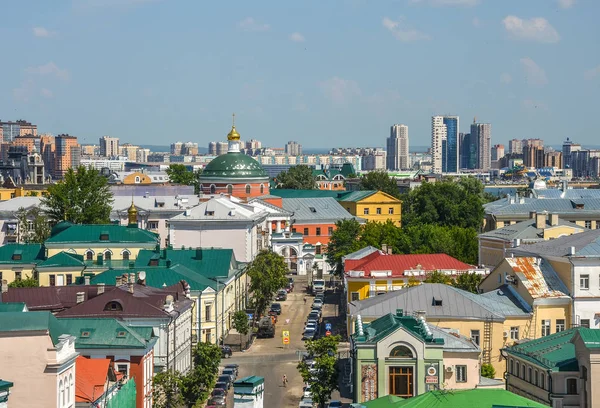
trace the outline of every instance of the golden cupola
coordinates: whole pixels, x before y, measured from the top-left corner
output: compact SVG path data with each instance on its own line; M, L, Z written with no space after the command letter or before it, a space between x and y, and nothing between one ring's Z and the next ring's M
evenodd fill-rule
M240 139L240 135L237 131L235 127L235 114L233 114L232 117L233 117L232 122L232 126L231 130L227 136L228 141L239 141Z
M128 224L131 226L136 226L138 225L137 218L138 211L137 211L132 198L132 202L131 205L128 210Z

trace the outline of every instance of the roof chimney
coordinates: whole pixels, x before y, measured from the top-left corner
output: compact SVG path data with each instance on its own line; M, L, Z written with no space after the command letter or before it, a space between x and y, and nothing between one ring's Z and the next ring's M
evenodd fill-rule
M167 295L166 298L165 302L164 309L166 312L170 312L173 311L173 303L174 299L172 295Z
M529 214L529 218L532 219L536 219L536 213L537 215L536 211L530 211Z
M1 293L7 293L8 291L8 284L7 280L2 280L1 283Z
M518 238L514 238L516 239L513 239L513 248L516 248L520 246L521 242L522 241Z
M132 282L128 282L127 284L129 293L133 294L134 292L134 283Z
M77 304L83 303L85 299L85 292L77 292L77 296L76 300Z
M576 253L576 247L572 246L571 246L569 251L569 255L572 256L574 256Z
M559 222L559 215L555 213L551 213L553 214L550 214L550 225L553 226L557 226Z
M96 286L98 287L98 293L97 291L98 295L99 295L103 294L105 290L105 285L104 283L100 283Z
M540 213L542 214L538 213L535 216L535 225L537 229L544 229L546 225L546 214Z
M196 258L194 259L198 260L202 260L202 248L198 247L196 249Z
M122 282L122 275L121 277L120 275L115 278L115 286L117 287L121 286Z
M84 284L87 286L91 285L90 284L90 276L85 276L84 279Z

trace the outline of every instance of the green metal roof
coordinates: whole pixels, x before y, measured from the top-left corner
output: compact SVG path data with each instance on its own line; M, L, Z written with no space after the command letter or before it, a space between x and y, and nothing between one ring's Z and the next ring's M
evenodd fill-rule
M200 177L200 183L204 183L209 182L213 179L232 178L261 178L268 179L268 175L258 161L251 157L242 153L237 153L229 152L213 159L204 169Z
M578 332L585 344L587 348L600 348L600 330L595 329L583 328L579 328Z
M44 259L44 250L42 244L18 244L10 243L0 247L0 264L34 264L43 259ZM16 255L20 255L20 259L16 259Z
M269 194L283 198L324 198L329 197L337 199L340 194L345 193L345 191L324 190L312 189L314 190L278 189L271 189Z
M155 259L158 264L154 266L168 267L168 264L173 265L179 264L184 266L201 275L209 278L230 276L232 268L237 268L239 265L235 260L232 249L215 248L201 248L197 249L163 249L158 252L154 250L140 250L134 264L136 268L144 268L150 266L151 259Z
M68 253L63 251L58 253L47 259L38 264L37 263L37 268L64 267L80 267L83 269L85 265L83 260L83 256L75 254Z
M131 327L126 325L122 322L115 319L101 318L64 318L59 320L64 326L67 334L76 337L75 345L76 349L102 349L106 348L111 349L136 348L144 349L149 347L153 341L153 327Z
M574 344L571 341L577 331L584 330L581 328L574 328L537 339L524 342L505 349L508 353L554 371L578 371L578 363L576 357ZM595 334L586 334L590 339L597 338ZM585 329L586 332L591 329Z
M396 407L398 403L404 400L403 398L392 395L387 395L376 399L361 403L361 405L367 408L392 408Z
M441 338L434 338L432 334L427 334L426 324L412 316L404 316L399 310L396 315L389 313L369 323L364 324L363 328L364 336L359 336L356 331L353 335L355 343L376 343L390 334L401 328L405 329L418 337L424 342L429 344L444 345L444 340Z
M375 190L363 190L361 191L355 191L347 192L338 196L338 201L347 202L357 202L362 200L378 192Z
M499 406L520 407L546 407L546 405L536 402L502 389L473 389L471 390L431 391L411 398L396 402L391 405L372 405L377 400L363 403L367 408L380 407L386 406L394 408L398 407L407 408L449 408L466 407L491 408Z
M26 303L22 302L14 302L12 303L0 303L0 313L13 312L22 312L27 311Z
M58 344L58 337L66 333L66 330L62 323L53 315L48 311L36 311L34 312L12 312L0 313L0 332L36 331L47 330L49 333L54 345Z
M256 376L249 376L238 379L234 382L234 386L239 385L237 386L244 385L250 385L254 387L255 386L264 383L264 377Z
M0 378L0 390L4 390L9 389L9 388L14 386L14 383L8 381L2 380Z
M139 228L110 224L96 225L87 224L83 225L73 225L50 237L45 244L60 243L99 243L109 245L112 243L158 243L158 234ZM107 239L101 239L101 236L107 235Z

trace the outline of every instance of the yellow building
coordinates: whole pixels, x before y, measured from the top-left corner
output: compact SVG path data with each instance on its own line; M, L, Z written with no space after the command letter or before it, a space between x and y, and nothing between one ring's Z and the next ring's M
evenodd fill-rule
M397 226L401 226L401 217L402 201L384 192L372 190L365 190L363 191L358 191L341 194L337 199L340 204L349 212L355 216L363 218L369 221L380 222L384 223L391 220Z
M429 325L449 330L454 333L468 337L479 346L482 352L482 363L492 364L496 371L495 378L502 378L505 368L505 360L501 357L500 350L520 339L519 335L527 330L532 317L525 304L518 303L511 293L502 289L479 295L464 291L448 285L427 283L411 287L408 287L364 300L349 303L349 312L347 317L348 333L353 334L357 316L361 315L362 323L367 323L398 309L403 309L405 314L423 316Z
M16 280L26 279L35 277L34 269L36 264L44 259L44 250L42 244L22 244L10 243L0 247L0 282L5 279L9 284Z
M22 187L10 188L0 188L0 201L4 201L9 200L16 197L24 197L31 196L40 197L46 195L47 191L45 187L31 185L30 188L26 189Z
M558 214L551 214L531 212L528 220L523 221L487 232L483 233L479 235L479 264L485 267L493 268L501 262L505 257L506 249L515 247L524 244L532 244L537 242L541 242L583 232L588 229L575 223L563 220L559 218Z

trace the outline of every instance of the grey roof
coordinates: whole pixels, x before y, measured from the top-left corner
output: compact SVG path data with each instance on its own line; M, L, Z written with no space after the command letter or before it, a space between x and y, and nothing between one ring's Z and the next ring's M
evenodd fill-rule
M378 317L390 313L394 313L399 309L403 309L405 314L421 311L425 311L427 317L440 318L458 318L476 320L491 318L496 321L503 321L508 316L524 316L529 314L518 304L511 304L505 301L475 294L445 284L431 283L425 283L420 285L406 288L360 301L349 303L351 316L359 314L364 317ZM442 300L442 306L434 306L433 299Z
M510 314L515 306L519 308L525 312L531 312L531 308L525 301L513 288L513 287L505 284L489 292L483 293L479 295L482 297L487 298L503 304L507 307L506 314Z
M39 206L41 199L38 197L16 197L9 200L4 201L0 201L0 213L15 213L18 209L22 207L27 209L34 206Z
M183 212L186 208L190 208L196 206L200 203L198 196L192 195L177 195L173 196L133 196L133 200L134 204L138 210L150 211L178 211ZM131 204L132 200L132 196L114 196L114 201L112 205L113 211L122 211L126 212ZM163 206L158 206L160 202Z
M284 209L293 213L293 218L299 223L313 223L317 222L330 221L334 222L343 219L349 219L353 218L359 220L359 222L364 220L353 216L347 211L333 198L329 197L321 198L282 198L282 204Z
M600 198L580 198L576 199L562 198L550 198L542 199L525 197L517 200L513 198L504 198L484 205L485 212L496 216L507 215L515 215L528 216L530 212L540 212L547 211L551 213L556 213L564 215L571 214L579 214L600 215ZM583 209L575 207L583 205Z
M372 253L379 251L379 249L372 246L368 246L359 250L349 254L343 257L343 260L358 260L364 258L364 257L369 255Z
M481 350L471 339L461 335L457 333L454 333L448 329L443 329L436 327L432 325L428 325L431 330L434 338L442 338L444 341L444 351L457 352L477 352Z
M477 388L488 387L494 387L503 386L505 385L504 381L496 379L492 379L482 376L480 376L480 381L478 385L477 384Z
M565 198L570 199L593 198L600 198L600 189L578 189L568 188L565 190L553 188L551 189L532 189L532 194L534 197L546 199L549 198Z
M480 238L484 238L499 239L507 241L511 241L514 239L519 239L530 242L543 240L543 228L536 228L536 219L529 219L512 225L511 225L484 233L479 235ZM573 222L565 221L559 218L558 226L566 226L578 229L582 231L588 230L584 227L579 226ZM546 229L550 229L555 227L550 224L549 220L546 220Z
M263 197L270 197L268 196L262 196L259 198L255 198L248 201L249 205L255 204L255 203L259 205L264 206L271 215L275 215L288 216L292 215L292 212L286 210L268 202L261 199ZM281 197L273 196L271 196L278 199Z
M590 257L600 257L600 229L596 229L568 236L566 236L529 245L525 245L520 247L508 249L507 252L517 255L524 255L557 256ZM575 247L575 253L570 255L571 247Z
M184 214L180 214L170 219L170 222L195 220L208 221L230 221L259 220L267 216L267 212L251 206L233 201L227 197L214 197L188 210L188 215Z

